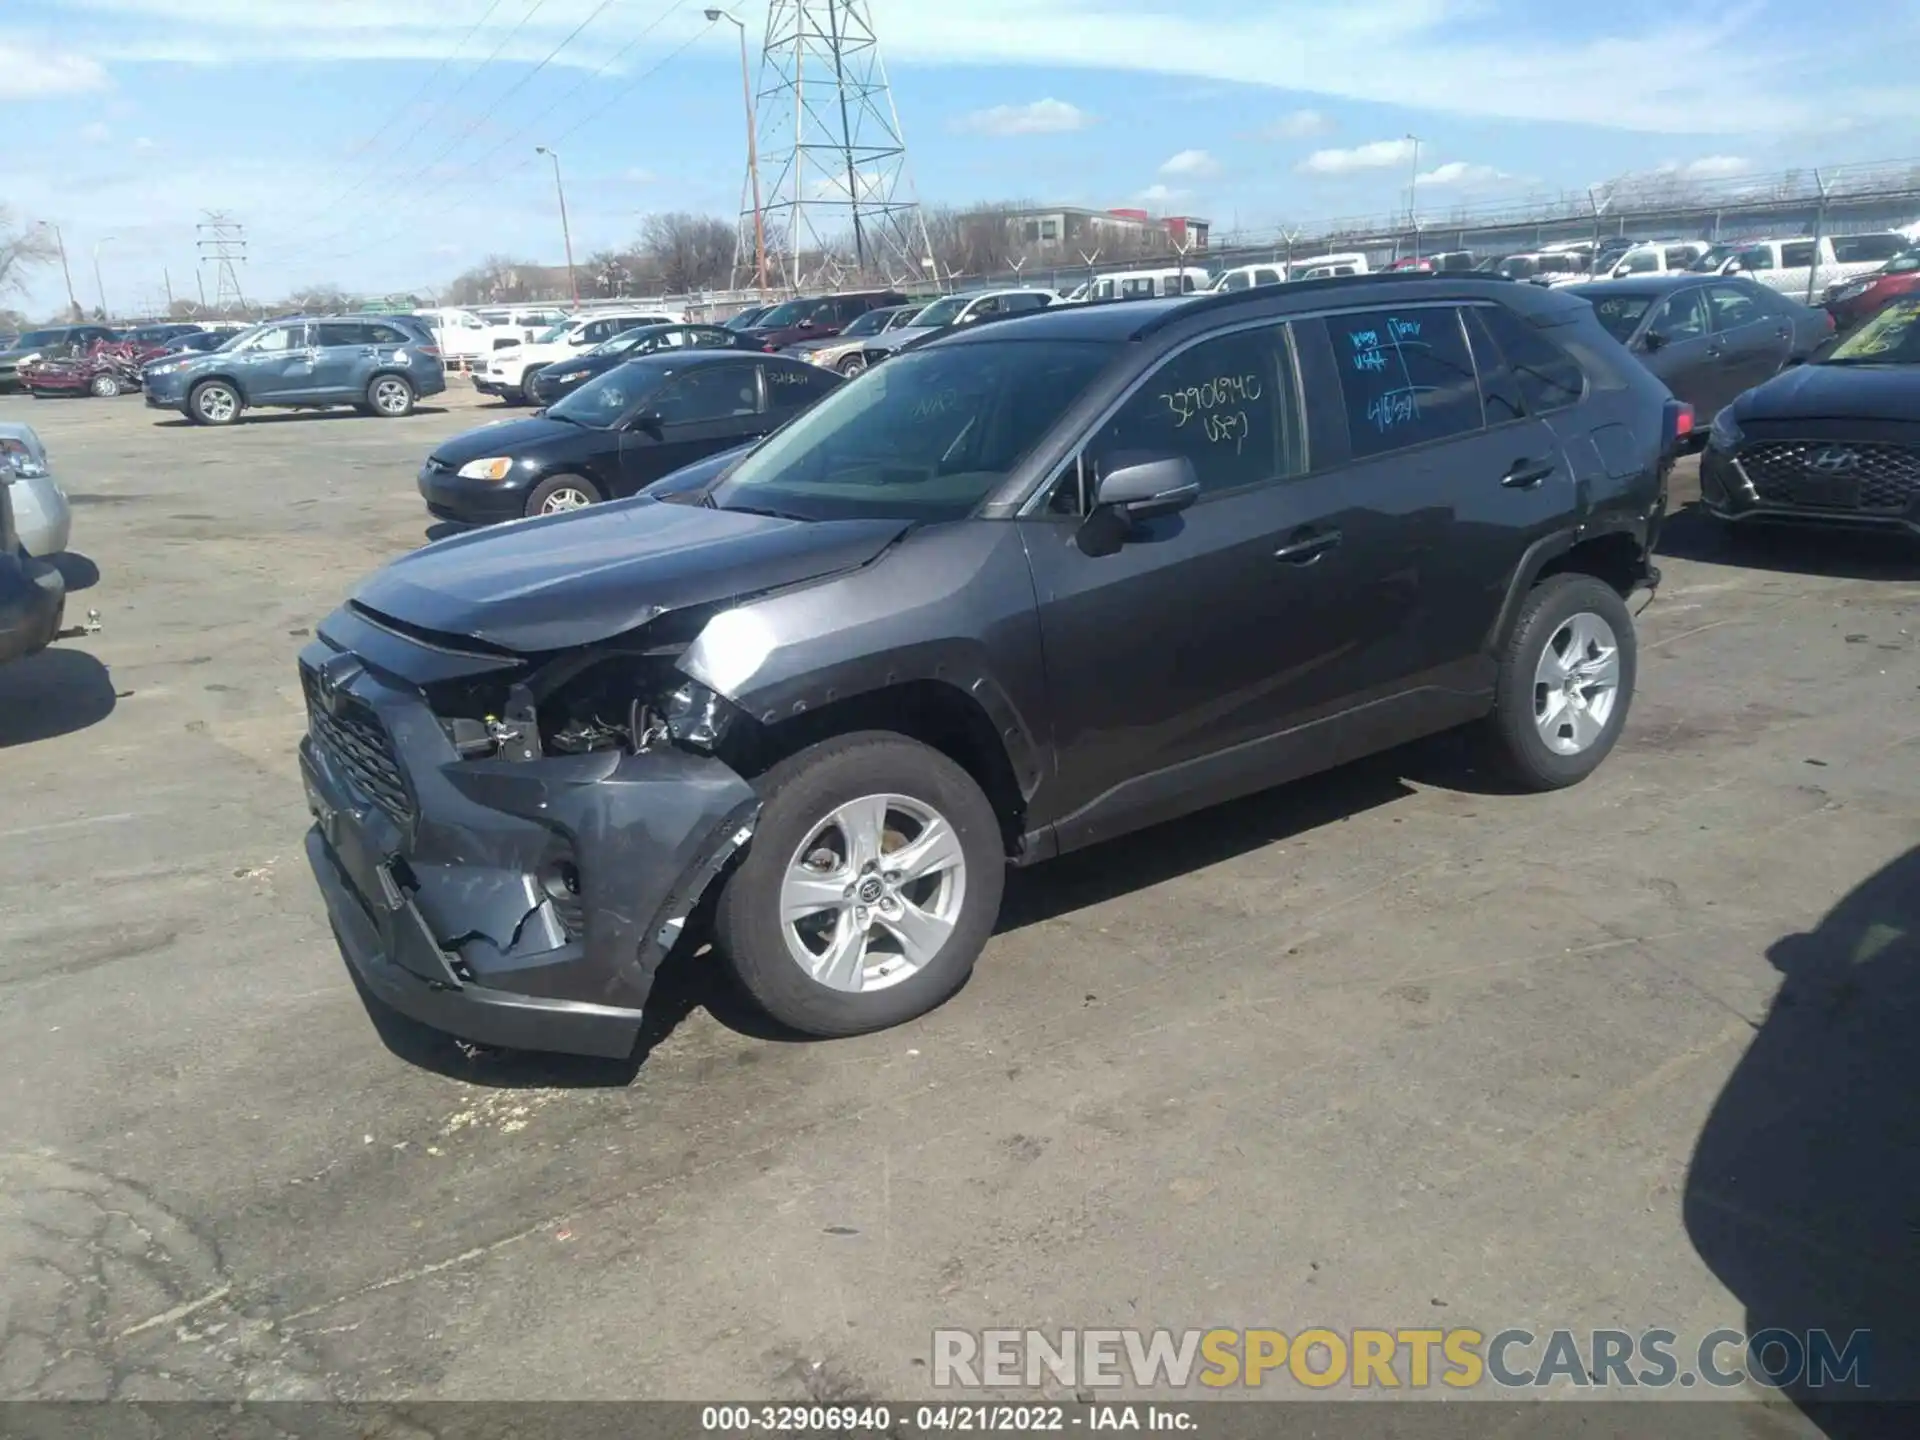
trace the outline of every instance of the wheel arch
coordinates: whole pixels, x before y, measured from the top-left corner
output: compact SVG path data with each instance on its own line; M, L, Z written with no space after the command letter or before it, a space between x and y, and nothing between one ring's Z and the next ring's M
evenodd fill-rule
M1487 652L1496 654L1509 635L1528 594L1542 581L1558 573L1590 574L1611 587L1624 599L1637 589L1657 584L1658 572L1650 563L1644 526L1624 521L1617 524L1558 532L1538 539L1526 550L1509 583L1496 623L1485 638Z

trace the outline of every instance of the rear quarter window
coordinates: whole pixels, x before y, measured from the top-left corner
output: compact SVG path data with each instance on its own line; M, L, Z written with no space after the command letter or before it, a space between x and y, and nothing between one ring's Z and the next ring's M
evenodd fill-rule
M1502 306L1475 306L1470 312L1476 358L1486 346L1493 373L1505 372L1516 386L1528 414L1545 414L1579 403L1586 391L1586 377L1578 361L1539 329ZM1493 391L1488 392L1488 419L1491 424L1504 417L1495 408ZM1481 364L1482 381L1486 384L1490 365Z

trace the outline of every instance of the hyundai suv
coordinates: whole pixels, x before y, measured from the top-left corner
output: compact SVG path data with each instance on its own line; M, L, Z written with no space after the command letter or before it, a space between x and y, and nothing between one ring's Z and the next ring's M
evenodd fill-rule
M179 411L194 423L219 426L234 423L246 408L352 406L367 414L393 418L410 415L418 398L442 393L447 386L440 350L423 324L409 317L368 315L278 319L258 326L211 353L168 356L142 368L142 381L148 406Z
M1634 690L1637 651L1627 596L1658 581L1649 560L1686 411L1599 326L1588 303L1538 288L1446 274L1334 280L1115 306L1069 307L939 335L838 389L750 450L706 461L637 498L431 544L366 579L299 657L310 725L300 755L313 825L306 850L346 955L373 993L415 1018L480 1044L613 1055L630 1051L657 967L711 909L714 947L767 1012L798 1031L837 1037L897 1024L939 1005L964 982L995 926L1006 866L1029 864L1453 726L1474 726L1522 787L1545 791L1589 776L1620 737Z

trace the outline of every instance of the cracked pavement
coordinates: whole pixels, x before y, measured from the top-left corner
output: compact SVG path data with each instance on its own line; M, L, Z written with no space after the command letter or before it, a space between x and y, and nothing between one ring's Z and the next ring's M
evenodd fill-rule
M1729 548L1692 514L1674 522L1661 595L1642 620L1641 689L1620 748L1591 783L1554 797L1490 794L1448 740L1412 748L1014 876L1004 925L967 989L938 1013L891 1033L819 1045L772 1039L704 966L674 976L641 1066L467 1054L399 1022L369 1023L303 865L296 650L354 577L423 538L413 472L434 440L499 413L459 394L406 421L273 414L221 432L168 424L139 402L0 400L0 415L38 425L75 505L74 566L106 628L0 674L0 1398L886 1398L924 1395L934 1326L1333 1325L1740 1326L1752 1300L1700 1256L1684 1213L1694 1148L1781 989L1776 950L1920 844L1920 564L1900 547L1818 539ZM1850 1244L1779 1217L1794 1241Z

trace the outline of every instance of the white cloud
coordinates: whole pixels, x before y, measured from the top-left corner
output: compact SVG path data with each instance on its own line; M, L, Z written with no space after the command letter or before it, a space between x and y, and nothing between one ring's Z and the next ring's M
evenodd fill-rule
M1088 128L1093 116L1071 104L1050 97L1024 105L1003 105L977 111L958 118L951 127L960 132L1002 137L1022 135L1072 132Z
M1201 149L1187 149L1173 155L1159 166L1159 174L1170 176L1187 176L1202 177L1216 175L1221 168L1218 161L1206 151Z
M1262 138L1275 139L1294 139L1307 138L1327 133L1335 128L1333 120L1321 111L1313 109L1300 109L1290 113L1261 131Z
M1459 161L1451 161L1418 175L1418 183L1422 186L1464 186L1509 179L1509 175L1493 166Z
M1409 139L1377 141L1346 149L1324 149L1314 152L1296 168L1305 173L1324 175L1343 175L1355 172L1406 164L1414 158L1415 142Z
M108 141L111 135L110 129L104 122L94 121L82 126L78 133L81 139L90 144L103 144Z
M0 100L13 100L98 91L109 87L111 82L106 70L95 60L73 53L33 49L21 43L0 39Z
M1191 192L1156 182L1135 194L1136 201L1145 205L1165 205L1184 200Z
M1694 180L1725 179L1745 173L1751 168L1750 162L1741 157L1726 155L1712 155L1683 163L1670 161L1658 168L1661 173Z
M157 148L157 142L147 136L139 136L133 142L133 149L137 152L149 152Z
M630 183L639 184L650 184L656 182L659 178L656 173L643 167L633 167L624 171L622 178Z

